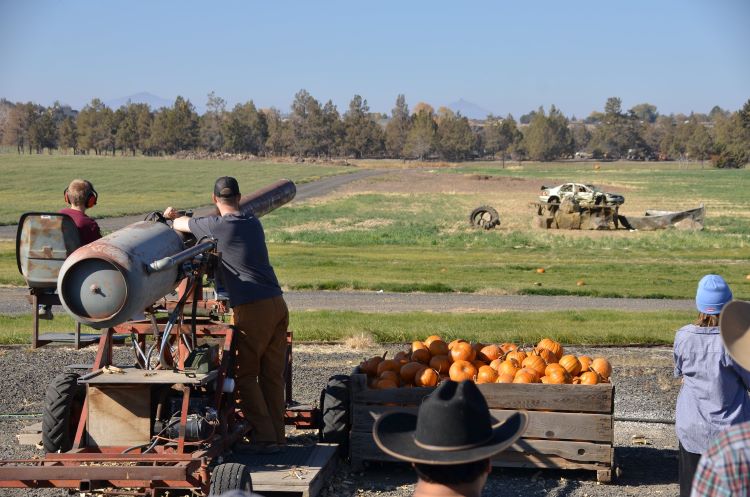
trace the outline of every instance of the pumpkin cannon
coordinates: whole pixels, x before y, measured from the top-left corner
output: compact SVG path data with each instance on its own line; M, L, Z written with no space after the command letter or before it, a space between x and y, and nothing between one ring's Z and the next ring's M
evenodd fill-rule
M220 460L248 430L248 424L236 407L234 382L235 330L222 319L227 309L224 298L204 299L204 280L213 283L219 256L216 241L184 238L167 225L160 213L154 213L145 221L135 223L74 251L61 266L56 285L64 308L76 321L102 330L97 355L90 369L83 372L67 371L54 379L47 390L41 434L46 455L40 459L0 461L0 487L31 488L66 488L109 495L162 495L184 490L194 495L218 495L229 490L252 490L251 465L235 457L231 463ZM241 207L259 217L289 202L297 191L292 181L284 180L242 198ZM291 399L291 332L287 337L287 401L286 422L301 428L316 428L317 412L312 407L296 405ZM135 355L132 364L113 365L113 336L128 335ZM305 451L304 456L330 461L336 447L322 447L316 452ZM177 288L177 299L166 299ZM305 465L306 459L295 463Z

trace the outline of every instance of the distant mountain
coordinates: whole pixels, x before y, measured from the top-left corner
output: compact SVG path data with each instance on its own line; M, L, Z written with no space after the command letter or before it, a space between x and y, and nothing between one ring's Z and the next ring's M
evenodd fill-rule
M114 99L104 102L107 106L115 110L124 105L129 101L133 103L143 103L147 104L154 110L164 107L171 107L174 102L160 97L147 92L141 92L136 94Z
M465 100L461 98L458 101L448 104L447 107L456 112L470 119L484 120L491 112L471 102Z

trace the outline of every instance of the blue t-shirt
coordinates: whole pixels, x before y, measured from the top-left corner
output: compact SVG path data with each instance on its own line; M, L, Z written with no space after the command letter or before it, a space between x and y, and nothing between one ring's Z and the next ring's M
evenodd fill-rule
M239 215L229 214L224 216L212 216L189 219L189 230L198 238L206 236L214 238L218 241L218 249L221 254L221 279L229 293L230 307L279 296L282 292L272 266L270 265L263 228L259 220L251 215Z
M735 363L724 348L718 327L700 327L692 324L683 327L677 331L674 342L675 376L684 378L677 400L676 411L676 430L678 439L687 451L698 454L706 452L710 443L727 427L750 420L750 373Z

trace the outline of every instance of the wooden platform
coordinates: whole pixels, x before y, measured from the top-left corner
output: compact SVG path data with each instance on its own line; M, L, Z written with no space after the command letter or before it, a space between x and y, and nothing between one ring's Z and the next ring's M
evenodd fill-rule
M613 441L614 386L610 384L591 385L495 384L477 385L484 395L493 416L501 421L517 410L527 410L529 424L522 438L503 452L493 457L492 464L497 467L552 468L559 469L583 469L596 471L598 482L610 482L612 477L614 454ZM377 417L387 412L399 411L416 413L423 398L431 393L435 388L408 388L377 390L368 388L366 374L352 374L350 453L353 471L361 468L364 461L396 461L375 446L371 429Z
M238 462L250 466L254 491L266 495L273 492L296 493L304 497L314 497L318 495L335 470L338 460L338 444L318 444L311 446L289 446L284 453L267 455L246 455L234 454L224 462Z
M110 369L105 368L94 371L80 377L78 382L81 384L98 385L141 384L181 384L204 385L215 379L218 375L218 371L214 370L206 374L182 371L164 370L148 370L129 366Z

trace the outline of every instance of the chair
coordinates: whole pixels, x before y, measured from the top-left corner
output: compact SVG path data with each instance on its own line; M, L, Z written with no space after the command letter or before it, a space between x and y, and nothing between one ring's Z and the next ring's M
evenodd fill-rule
M62 305L56 290L58 274L66 258L81 245L77 228L73 220L64 213L30 212L22 215L19 221L16 242L17 265L29 288L30 294L28 298L33 307L33 324L32 347L37 348L52 342L72 342L77 349L98 341L99 335L89 334L81 335L81 324L76 323L74 332L52 332L39 336L39 316L37 311L39 305Z

